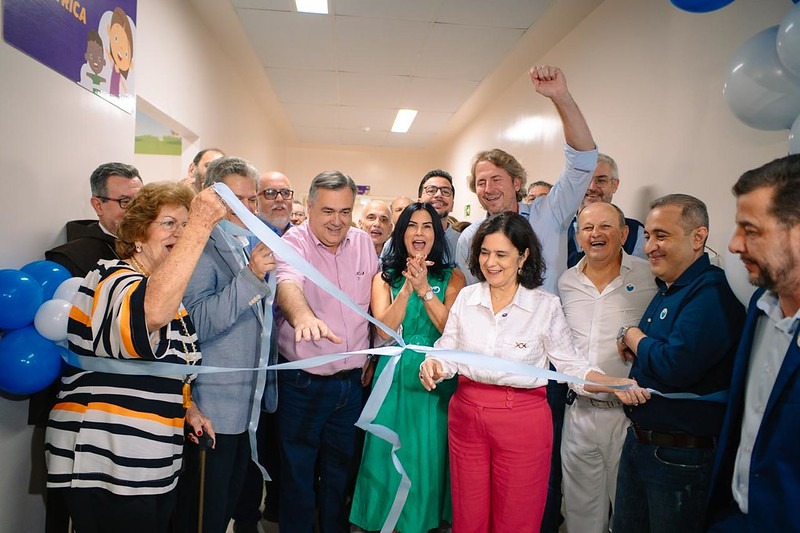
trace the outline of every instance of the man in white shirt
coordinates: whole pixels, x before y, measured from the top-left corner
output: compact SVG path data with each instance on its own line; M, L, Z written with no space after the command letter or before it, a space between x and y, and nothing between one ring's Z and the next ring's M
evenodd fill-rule
M624 215L615 205L608 203L593 203L584 208L578 217L577 240L586 253L577 265L565 272L558 281L563 307L578 353L587 355L590 364L613 376L626 377L631 369L618 355L615 339L620 326L637 325L657 289L647 261L627 254L622 247L628 233ZM569 531L606 533L609 525L609 503L613 506L616 489L617 468L629 421L624 412L620 401L610 394L591 394L582 392L573 397L573 403L567 406L561 448L566 525Z

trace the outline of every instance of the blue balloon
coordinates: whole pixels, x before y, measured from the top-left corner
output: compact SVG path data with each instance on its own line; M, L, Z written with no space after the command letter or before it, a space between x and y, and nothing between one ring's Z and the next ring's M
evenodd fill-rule
M800 154L800 115L798 115L794 122L790 131L789 139L788 154Z
M782 65L788 70L796 76L800 76L800 5L794 5L783 18L779 27L776 43L777 53Z
M40 335L32 325L9 332L0 341L0 390L11 394L20 395L32 394L43 390L56 380L62 373L62 361L58 346Z
M61 283L72 277L71 273L64 267L57 263L51 261L42 260L32 262L22 267L21 270L31 275L43 287L43 301L51 299L56 290Z
M795 118L800 114L800 78L790 73L780 62L776 48L776 39L779 26L773 26L760 32L740 46L730 64L723 89L724 97L733 113L744 123L756 129L769 130L790 129Z
M19 270L3 269L0 273L0 329L14 329L29 325L33 320L38 309L43 301L43 290L41 285L35 280L33 276Z
M688 12L701 13L711 12L731 4L735 0L671 0L672 4L676 7Z

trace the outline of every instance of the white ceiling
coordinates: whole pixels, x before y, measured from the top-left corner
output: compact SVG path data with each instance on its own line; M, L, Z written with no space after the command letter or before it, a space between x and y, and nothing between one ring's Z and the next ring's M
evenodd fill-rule
M329 15L297 13L293 0L231 0L236 13L299 142L317 144L404 147L422 147L430 144L453 116L475 92L481 82L494 71L536 21L558 0L329 0ZM408 134L398 134L389 132L396 113L401 107L420 110Z

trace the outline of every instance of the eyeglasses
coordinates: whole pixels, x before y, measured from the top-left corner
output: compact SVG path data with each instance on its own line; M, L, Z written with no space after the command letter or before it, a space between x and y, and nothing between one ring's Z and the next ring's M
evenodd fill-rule
M110 201L117 202L121 209L125 209L129 206L133 199L129 197L124 196L117 198L113 198L102 196L96 195L95 197L105 202Z
M273 189L265 189L258 194L262 195L266 200L275 200L278 194L285 200L289 200L293 198L294 191L290 189Z
M453 196L453 190L451 187L443 186L439 187L439 186L430 185L423 188L423 191L430 196L435 196L437 192L441 192L442 196L449 197Z
M305 212L301 211L293 211L292 213L291 211L291 216L296 217L303 217L305 216Z
M161 221L154 221L155 224L159 225L166 231L173 233L179 228L177 227L186 228L187 222L180 223L174 219L168 218Z

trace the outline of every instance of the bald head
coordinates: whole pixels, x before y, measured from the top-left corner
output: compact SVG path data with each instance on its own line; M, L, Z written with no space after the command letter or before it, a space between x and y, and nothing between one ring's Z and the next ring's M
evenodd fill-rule
M576 235L579 244L586 254L587 268L591 265L598 266L605 266L615 262L621 262L621 250L628 233L623 212L613 204L602 202L596 202L586 206L578 215L578 225Z
M258 208L259 216L268 223L282 231L290 222L293 192L288 177L278 171L270 171L260 177L258 183Z
M361 218L358 222L358 227L369 234L378 253L382 250L383 246L391 235L393 225L391 221L392 216L390 209L384 201L374 200L365 205Z
M392 219L392 223L396 225L397 220L404 209L414 201L411 198L403 196L393 199L390 205Z

